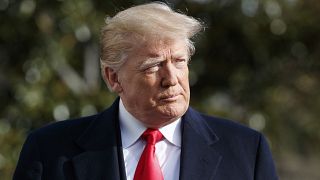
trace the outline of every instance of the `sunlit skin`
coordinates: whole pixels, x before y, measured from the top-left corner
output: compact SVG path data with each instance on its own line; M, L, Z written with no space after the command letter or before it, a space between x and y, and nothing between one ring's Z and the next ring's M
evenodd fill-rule
M127 61L123 64L118 72L116 72L109 68L106 68L106 76L112 89L119 94L127 110L147 127L152 128L158 128L166 125L176 120L184 114L189 106L190 94L188 74L188 63L189 55L185 40L174 40L172 41L149 41L138 45L129 53Z

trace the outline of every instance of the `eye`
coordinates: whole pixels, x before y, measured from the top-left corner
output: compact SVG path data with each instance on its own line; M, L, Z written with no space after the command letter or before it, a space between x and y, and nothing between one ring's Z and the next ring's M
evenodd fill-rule
M188 63L188 59L186 58L176 58L175 61L177 63L182 63L187 64Z
M174 61L179 62L186 62L186 59L184 58L178 58Z
M179 58L175 59L175 64L177 68L181 68L185 66L186 64L187 66L187 61L188 63L187 59L183 58Z
M154 64L148 67L144 70L146 73L152 73L157 72L160 68L161 64L159 63L155 64Z

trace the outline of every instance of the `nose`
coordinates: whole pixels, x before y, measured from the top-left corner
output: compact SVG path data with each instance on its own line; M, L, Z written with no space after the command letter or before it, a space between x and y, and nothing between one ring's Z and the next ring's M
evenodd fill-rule
M164 64L162 69L161 76L161 83L162 87L166 87L175 86L178 82L178 71L172 63L167 63L165 64Z

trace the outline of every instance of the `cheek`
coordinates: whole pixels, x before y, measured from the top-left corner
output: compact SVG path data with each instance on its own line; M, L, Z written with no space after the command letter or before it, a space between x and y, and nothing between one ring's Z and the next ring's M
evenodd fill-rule
M187 70L181 71L179 75L179 77L181 84L185 90L185 88L189 89L189 75L188 71L189 73L188 68Z
M151 96L155 93L158 92L159 87L158 84L159 84L158 81L159 81L157 77L155 76L146 76L142 77L137 78L139 79L131 80L132 87L135 87L135 93L136 97L138 94L140 98L147 98Z
M140 78L141 80L141 85L145 91L149 91L153 89L155 89L159 87L159 83L161 79L161 78L158 74L154 73L155 74L149 74L144 76Z

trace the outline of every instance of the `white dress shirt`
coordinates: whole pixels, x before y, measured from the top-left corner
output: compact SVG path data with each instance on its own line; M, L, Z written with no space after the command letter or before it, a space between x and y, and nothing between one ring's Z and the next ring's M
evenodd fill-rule
M129 113L125 108L121 99L120 98L119 109L119 115L121 134L125 167L126 175L128 180L132 180L134 176L135 170L145 145L145 141L140 139L140 137L147 128L138 120ZM179 119L159 129L159 131L163 134L164 138L156 144L156 154L165 180L179 180L180 166L181 142L181 117Z

